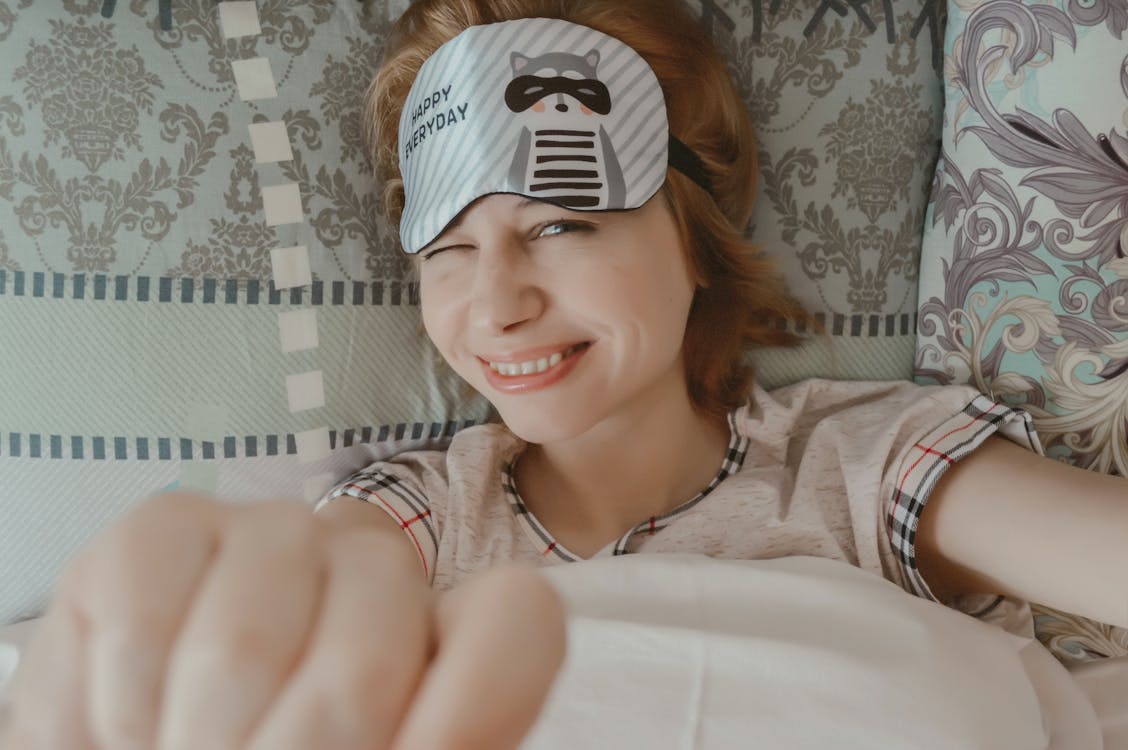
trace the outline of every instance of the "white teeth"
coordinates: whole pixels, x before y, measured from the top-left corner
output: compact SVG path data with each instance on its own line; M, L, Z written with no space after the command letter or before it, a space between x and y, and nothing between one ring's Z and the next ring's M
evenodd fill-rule
M583 347L581 345L572 347L563 352L558 352L546 358L520 363L500 363L490 362L489 366L500 374L506 376L530 375L543 372L557 366L564 358Z

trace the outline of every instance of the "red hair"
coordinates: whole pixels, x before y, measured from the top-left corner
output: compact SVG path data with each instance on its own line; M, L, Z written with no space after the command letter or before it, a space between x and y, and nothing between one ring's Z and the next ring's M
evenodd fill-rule
M670 130L702 160L712 182L712 196L675 169L669 169L663 192L677 224L697 288L684 336L684 359L689 396L698 412L721 416L746 402L755 371L745 355L750 348L796 344L801 340L780 322L818 326L789 293L772 265L744 237L755 195L756 143L747 111L712 40L680 0L416 0L396 23L386 45L384 60L367 94L362 116L377 176L385 185L384 200L389 219L397 226L405 203L398 158L398 125L404 102L422 64L438 47L471 26L529 17L561 18L612 35L638 52L656 73L665 97Z

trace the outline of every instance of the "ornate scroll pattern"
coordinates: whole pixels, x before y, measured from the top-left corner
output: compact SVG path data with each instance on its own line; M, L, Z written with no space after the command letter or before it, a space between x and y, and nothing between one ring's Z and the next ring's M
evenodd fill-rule
M1049 454L1092 470L1128 476L1128 245L1128 138L1121 132L1128 109L1128 59L1120 52L1106 64L1118 66L1121 92L1110 91L1105 121L1060 105L1042 115L1027 104L1038 97L1024 94L1054 64L1067 65L1081 46L1103 32L1122 40L1128 19L1128 2L1121 0L1056 5L994 0L964 6L969 15L946 60L950 120L930 199L931 222L925 257L933 239L944 246L933 269L940 292L920 303L917 378L923 382L969 382L987 394L1030 411ZM1063 661L1128 654L1128 633L1044 608L1036 608L1040 639ZM977 140L995 162L967 157L965 149ZM999 104L1008 98L1018 98L1022 105Z

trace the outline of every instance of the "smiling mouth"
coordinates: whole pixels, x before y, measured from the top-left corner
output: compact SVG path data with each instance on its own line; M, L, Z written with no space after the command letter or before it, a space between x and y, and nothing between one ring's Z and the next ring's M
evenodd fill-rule
M500 363L488 362L489 367L503 377L514 377L540 374L549 371L576 353L590 346L590 342L584 342L547 357L520 363Z

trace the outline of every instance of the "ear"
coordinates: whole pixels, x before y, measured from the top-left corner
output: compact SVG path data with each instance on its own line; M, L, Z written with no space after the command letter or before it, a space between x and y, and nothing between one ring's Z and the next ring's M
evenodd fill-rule
M529 58L517 52L513 52L511 55L511 67L514 73L519 72L527 66L529 62Z
M592 49L584 58L588 65L594 68L597 67L600 60L600 52L596 49Z

